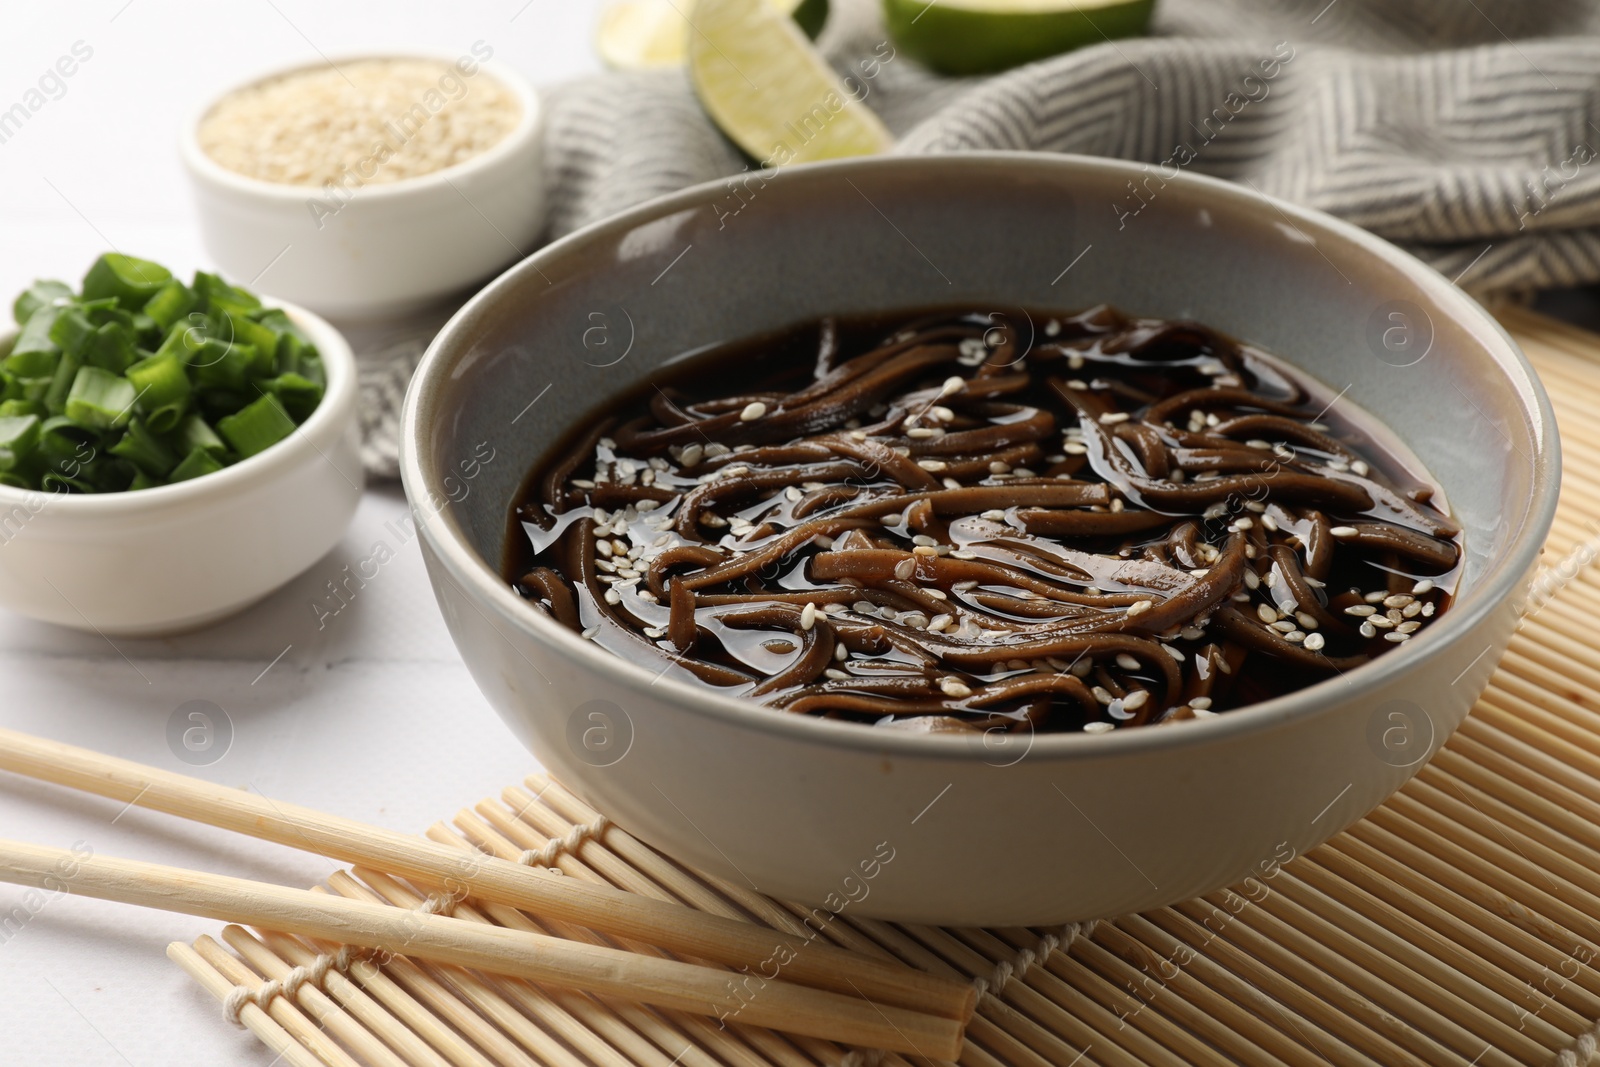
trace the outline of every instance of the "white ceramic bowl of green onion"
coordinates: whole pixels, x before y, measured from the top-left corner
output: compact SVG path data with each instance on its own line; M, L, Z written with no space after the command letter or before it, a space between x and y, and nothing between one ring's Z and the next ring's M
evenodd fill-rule
M54 283L40 283L17 300L22 329L0 333L0 607L50 623L112 635L153 635L192 629L243 609L288 582L331 549L346 529L361 494L354 357L343 336L319 316L291 304L259 299L206 274L187 286L147 261L107 255L85 276L86 291L117 290L123 312L96 305ZM246 394L238 406L214 403L207 390L226 390L234 373ZM72 337L90 325L103 332L84 343ZM48 330L35 320L41 306L56 318ZM131 291L108 265L134 275ZM111 315L128 330L105 329Z

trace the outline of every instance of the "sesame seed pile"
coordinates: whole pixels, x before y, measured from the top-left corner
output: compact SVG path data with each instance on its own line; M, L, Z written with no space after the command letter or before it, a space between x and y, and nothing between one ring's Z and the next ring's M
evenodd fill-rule
M220 101L202 121L197 135L203 151L224 167L250 177L281 184L319 187L329 182L347 188L394 182L431 173L466 161L502 141L521 120L521 103L504 85L473 67L471 76L447 61L416 59L369 59L298 71L239 90Z
M734 381L764 353L740 349L705 357L693 376L653 385L545 462L517 510L533 554L514 584L539 608L588 639L656 671L744 695L784 711L921 731L1082 731L1091 733L1199 718L1289 692L1403 646L1447 605L1459 558L1459 531L1415 470L1371 444L1385 436L1355 409L1329 415L1316 386L1278 361L1196 324L1132 319L1104 306L1072 316L1011 321L973 312L946 312L876 334L826 321L799 330L818 350L809 374L776 374L735 396L706 395L705 383Z

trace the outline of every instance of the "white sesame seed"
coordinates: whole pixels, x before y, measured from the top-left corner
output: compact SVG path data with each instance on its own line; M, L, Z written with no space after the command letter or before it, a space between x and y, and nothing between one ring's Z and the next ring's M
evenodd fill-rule
M959 679L948 676L939 680L939 687L947 696L958 699L967 697L972 695L972 689Z
M1270 624L1278 621L1279 617L1277 611L1271 606L1263 603L1257 605L1257 614L1259 619L1264 623Z
M938 554L937 548L933 546L919 545L913 547L912 551L914 555L924 557L936 557Z
M897 579L906 580L911 579L916 567L916 560L909 558L899 561L894 568L894 573Z
M903 515L899 514L889 514L881 517L880 521L882 525L889 527L896 527L902 525L905 520Z
M1433 602L1429 602L1424 604L1421 611L1422 617L1430 617L1434 615L1435 611L1435 606Z
M1402 643L1410 639L1410 634L1397 631L1392 631L1384 635L1384 640L1395 643Z
M953 616L947 613L942 613L934 616L929 621L927 625L927 629L932 632L938 632L944 630L950 626L953 621Z
M1280 619L1270 624L1271 628L1281 633L1286 634L1294 632L1297 628L1296 624L1293 620L1287 619Z
M907 430L907 436L912 439L921 440L942 436L943 431L935 429L922 427L918 427Z
M1369 468L1367 464L1360 460L1356 460L1350 463L1350 471L1356 475L1364 477L1369 474Z
M1210 709L1212 705L1212 698L1202 696L1191 699L1188 703L1191 709L1198 711L1206 711Z
M1264 514L1261 521L1264 528L1269 531L1274 532L1279 531L1279 525L1275 519L1269 514Z
M1204 629L1199 626L1187 626L1180 631L1180 635L1184 640L1195 641L1202 639L1205 635Z
M1236 520L1235 524L1237 528L1243 530L1252 528L1254 525L1254 520L1247 516L1243 516Z
M1375 627L1381 630L1387 630L1392 629L1395 625L1395 621L1383 615L1374 615L1367 620L1367 624Z
M834 655L835 660L841 662L847 661L850 655L850 649L843 643L836 645Z
M1095 686L1091 688L1091 693L1098 702L1103 705L1109 705L1114 698L1108 690L1100 686Z
M1356 528L1352 526L1344 526L1342 525L1331 528L1330 532L1333 537L1344 539L1356 536L1358 532Z
M1402 618L1412 618L1419 614L1423 608L1423 603L1414 601L1401 609Z
M592 640L600 631L600 626L592 626L581 631L581 637L588 640Z
M940 398L950 396L960 392L964 389L966 383L964 379L958 376L950 376L943 384L939 394Z
M790 486L785 490L785 496L789 501L794 502L801 500L803 496L802 492L798 487Z
M1143 599L1129 605L1126 612L1126 616L1130 618L1138 616L1149 610L1153 605L1153 601L1147 599Z
M963 560L973 560L977 558L977 554L973 552L964 550L957 550L950 553L952 558Z
M1097 720L1085 723L1082 729L1084 733L1095 734L1100 734L1113 731L1115 728L1112 723Z
M850 675L844 671L833 668L828 668L823 672L825 677L834 680L846 680L850 678ZM845 646L838 646L842 648Z
M800 622L802 630L809 631L813 628L816 620L817 612L816 604L808 602L804 606L801 613Z
M1302 628L1309 631L1314 630L1318 627L1318 620L1312 615L1303 611L1295 611L1295 618Z
M1284 634L1284 639L1289 642L1297 644L1305 640L1307 635L1302 631L1295 629Z
M1127 653L1118 653L1115 658L1117 665L1126 670L1137 670L1140 666L1140 661L1136 658Z
M585 489L592 489L596 487L596 482L586 479L572 479L571 484L575 487Z
M1432 580L1424 579L1416 582L1411 591L1414 596L1422 596L1434 590L1435 584Z
M753 401L745 406L740 413L740 420L747 422L762 418L767 412L766 404L760 401Z
M1395 628L1396 633L1409 634L1414 633L1422 624L1415 620L1410 620L1398 624Z
M1364 598L1365 602L1371 604L1379 604L1387 595L1382 591L1375 591L1364 594Z
M1008 473L1011 469L1010 465L1002 461L993 461L989 463L988 468L991 473L999 474Z
M1260 587L1260 578L1258 574L1252 570L1246 569L1243 573L1243 582L1247 589L1254 591Z
M1069 455L1086 455L1088 451L1087 445L1074 441L1068 441L1063 446L1063 451Z
M1147 703L1150 695L1148 691L1136 689L1128 693L1122 700L1124 711L1136 711Z
M983 519L994 521L1003 521L1005 518L1005 511L995 509L991 509L980 513Z
M621 599L620 594L614 589L608 589L604 595L604 599L606 603L613 605L619 604Z
M924 594L932 598L939 600L947 600L948 596L943 590L932 588L923 589Z
M1377 632L1371 621L1366 621L1361 624L1359 631L1361 636L1369 639L1375 636Z
M1099 416L1099 422L1104 425L1113 425L1122 423L1128 421L1131 417L1129 413L1125 412L1106 412Z
M1405 594L1397 594L1386 597L1382 602L1386 608L1403 608L1413 602L1414 598Z
M1302 646L1309 651L1321 651L1325 646L1325 636L1320 633L1314 632L1306 635Z

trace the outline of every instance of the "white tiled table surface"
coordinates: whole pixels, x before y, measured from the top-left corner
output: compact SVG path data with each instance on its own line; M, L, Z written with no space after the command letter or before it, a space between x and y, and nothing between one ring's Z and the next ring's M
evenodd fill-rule
M0 613L0 723L414 833L535 768L474 687L438 616L415 543L402 543L390 525L406 512L398 487L370 488L343 543L289 586L242 616L178 639L115 642ZM589 42L600 0L500 0L464 3L329 3L310 0L97 0L70 4L7 4L0 36L0 112L11 107L77 42L93 53L0 149L0 294L5 301L37 275L75 280L107 245L167 263L181 274L209 265L199 244L175 150L176 125L200 102L254 70L308 56L381 48L467 51L478 39L537 84L546 85L597 68ZM0 932L0 1065L99 1067L272 1063L252 1037L223 1023L217 1005L164 957L166 944L218 930L218 923L65 897ZM319 858L0 773L0 836L67 848L80 840L102 855L125 856L294 885L317 882L335 866ZM195 770L169 751L165 726L176 707L190 700L209 700L224 708L234 727L233 746L219 762ZM380 540L396 555L345 609L319 627L314 601L342 567L371 555ZM0 919L23 900L23 890L0 885Z

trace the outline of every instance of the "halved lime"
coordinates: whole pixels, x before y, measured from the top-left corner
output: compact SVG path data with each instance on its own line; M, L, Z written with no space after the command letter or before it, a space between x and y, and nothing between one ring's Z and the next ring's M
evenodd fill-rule
M1145 31L1155 0L884 0L885 21L893 40L911 56L944 73L965 75L999 71L1104 40L1139 35Z
M805 37L794 21L764 0L699 0L695 9L688 50L690 75L702 105L724 133L751 157L769 167L887 151L893 139L878 117L856 98Z
M695 0L617 0L603 10L597 30L596 47L604 63L615 69L644 69L679 66L686 62L690 20L694 17ZM816 38L826 20L829 8L828 0L767 0L771 5L794 19L808 37Z

